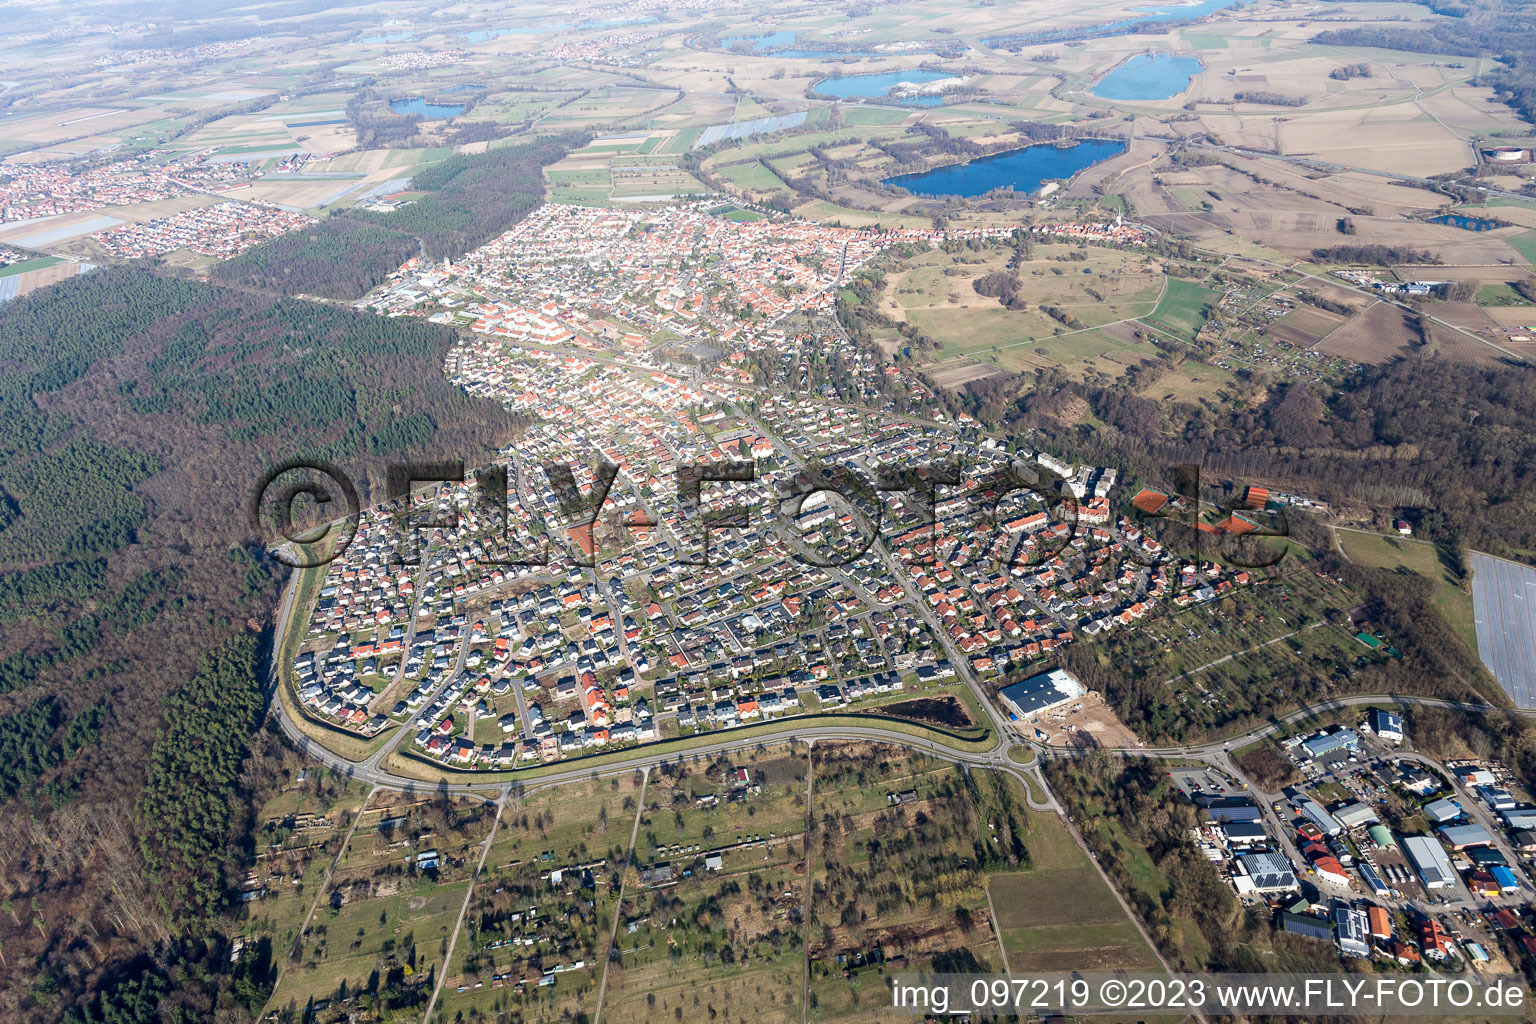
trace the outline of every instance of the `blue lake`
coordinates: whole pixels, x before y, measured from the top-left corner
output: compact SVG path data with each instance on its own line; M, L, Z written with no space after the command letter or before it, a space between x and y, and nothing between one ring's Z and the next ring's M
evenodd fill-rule
M397 114L417 114L428 120L452 119L462 113L465 108L461 105L435 104L429 103L421 97L406 99L395 99L390 102L390 109Z
M752 43L755 50L762 51L776 47L787 46L793 43L798 34L798 30L781 30L772 33L758 36L747 36L722 38L721 45L728 49L739 43Z
M773 57L808 59L857 58L868 58L878 56L874 51L855 50L825 50L803 49L790 49L773 52Z
M1048 180L1069 178L1087 167L1125 152L1124 142L1105 140L1083 140L1065 149L1046 143L919 173L900 175L884 179L884 184L902 187L917 195L929 197L952 196L971 197L980 196L1000 187L1009 186L1019 193L1034 193Z
M983 37L982 42L989 46L1002 45L1027 37L1045 40L1052 38L1093 38L1120 34L1132 30L1134 26L1168 21L1196 19L1240 5L1247 0L1201 0L1201 2L1186 6L1149 6L1135 8L1142 16L1099 25L1055 31L1045 30L1034 33L1021 33L1003 36Z
M634 26L651 24L656 22L660 19L655 16L636 16L636 17L612 19L608 20L586 20L577 24L575 28L585 30L626 26Z
M876 51L864 49L832 49L792 48L793 44L800 33L796 30L783 30L764 35L721 38L720 47L728 49L739 43L752 43L754 52L761 53L772 50L773 57L799 59L859 59L883 56ZM910 53L930 53L939 52L935 46L926 46L904 52Z
M563 24L529 27L477 30L465 34L464 38L471 43L480 43L504 36L531 35L541 34L547 32L564 30L571 26Z
M1192 19L1202 17L1236 6L1245 0L1202 0L1202 2L1187 6L1146 6L1135 8L1138 12L1144 12L1144 17L1113 23L1108 27L1126 27L1140 23Z
M817 83L813 90L817 95L847 99L875 99L919 106L935 106L943 104L942 97L938 95L915 96L907 99L898 100L890 96L891 89L900 83L924 83L946 78L958 77L947 71L916 69L872 74L836 76L825 79Z
M1488 220L1464 215L1447 214L1430 218L1429 223L1452 226L1468 230L1477 231L1492 230L1502 225L1500 225Z
M1117 100L1158 100L1171 98L1186 89L1194 76L1204 70L1199 59L1161 54L1152 55L1142 54L1128 59L1106 75L1092 91L1095 96Z
M410 32L401 32L392 34L380 35L365 37L358 40L360 44L370 45L386 43L402 42L413 38L414 33Z

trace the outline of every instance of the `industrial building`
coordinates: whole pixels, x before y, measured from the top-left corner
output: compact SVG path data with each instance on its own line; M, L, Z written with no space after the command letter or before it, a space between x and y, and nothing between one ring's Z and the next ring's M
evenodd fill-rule
M1436 890L1450 887L1454 884L1456 876L1445 850L1434 838L1426 836L1411 836L1403 838L1403 849L1427 890Z
M1302 814L1326 835L1331 837L1340 835L1344 830L1343 826L1325 809L1311 798L1303 797L1296 804Z
M1332 939L1332 927L1329 921L1308 915L1287 912L1283 912L1278 916L1282 931L1328 941Z
M1367 889L1377 896L1385 897L1390 895L1391 890L1371 864L1361 861L1357 863L1357 869Z
M1339 903L1334 909L1333 915L1336 932L1336 940L1342 954L1347 956L1366 957L1370 955L1369 933L1367 915L1358 909Z
M1358 801L1354 801L1344 806L1337 808L1331 813L1334 819L1347 829L1365 826L1379 821L1378 815L1367 805Z
M1234 877L1234 885L1239 893L1252 892L1262 894L1294 890L1298 888L1297 879L1291 863L1282 853L1267 852L1241 855L1237 862L1244 873Z
M1440 833L1444 842L1456 851L1470 848L1491 846L1493 842L1491 835L1480 825L1474 824L1448 826L1441 828Z
M1001 689L1000 695L1006 708L1019 720L1080 698L1086 694L1086 687L1068 672L1058 668L1031 677Z
M1320 733L1301 742L1300 747L1304 754L1313 761L1326 765L1335 763L1346 759L1358 750L1359 742L1358 736L1351 730L1340 728L1330 732Z
M1396 744L1401 742L1404 738L1401 715L1381 709L1372 709L1368 717L1369 727L1378 737L1384 741Z
M1506 865L1507 861L1503 853L1492 847L1477 847L1465 851L1468 860L1478 867L1488 867L1494 865Z
M1246 822L1257 822L1262 820L1263 813L1257 805L1247 799L1218 797L1210 794L1198 794L1193 801L1203 808L1206 816L1210 821L1222 823L1239 821Z
M1232 846L1245 846L1269 842L1269 836L1262 822L1256 821L1229 821L1222 824L1222 831L1227 843Z
M1500 812L1506 827L1511 830L1528 829L1536 829L1536 809L1528 808L1519 808L1512 810Z
M1439 799L1426 804L1423 808L1423 812L1429 823L1438 825L1456 820L1462 816L1462 808L1452 799Z

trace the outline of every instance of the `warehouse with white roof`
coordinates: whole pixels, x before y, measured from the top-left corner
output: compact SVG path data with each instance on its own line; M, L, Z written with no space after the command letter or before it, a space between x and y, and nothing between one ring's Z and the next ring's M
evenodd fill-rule
M1451 887L1454 883L1456 876L1445 850L1436 839L1426 836L1407 836L1402 839L1402 847L1415 869L1426 889L1433 890Z
M1006 708L1020 720L1083 697L1087 692L1083 684L1065 670L1057 668L1031 677L1002 689L999 694Z

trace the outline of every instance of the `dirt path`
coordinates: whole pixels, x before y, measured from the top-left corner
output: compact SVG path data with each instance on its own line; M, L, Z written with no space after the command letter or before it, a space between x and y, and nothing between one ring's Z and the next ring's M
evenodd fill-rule
M353 821L335 857L328 868L314 899L299 928L293 947L290 951L287 961L297 960L302 948L304 935L321 900L328 891L337 866L344 855L367 808L369 803L379 789L376 785L369 792L353 817ZM272 988L275 993L281 980L282 970L281 965Z
M1328 624L1324 621L1319 621L1248 649L1237 651L1192 669L1187 670L1165 680L1161 685L1167 685L1245 655L1253 653L1295 636L1307 630L1315 629Z
M505 791L498 801L496 815L491 829L483 844L482 851L468 885L448 945L432 994L422 1020L429 1022L449 973L455 949L476 885L496 836L505 809L510 799Z
M802 1024L808 1024L809 1017L810 929L810 900L813 876L812 867L812 802L814 771L813 739L807 745L806 825L805 832L805 891L802 908L803 973L802 978Z
M1339 555L1348 563L1353 564L1343 547L1339 535L1339 528L1330 524L1330 531L1333 541L1334 546Z
M990 889L990 885L986 885L986 893L990 924L996 938L1005 974L1011 974L1011 969L1008 962L1007 954Z
M651 767L645 765L642 769L642 779L636 813L628 846L628 852L620 876L620 887L608 943L604 954L598 994L593 1016L593 1024L599 1024L605 996L608 970L622 913L626 876L633 862L640 821L644 813L646 792Z

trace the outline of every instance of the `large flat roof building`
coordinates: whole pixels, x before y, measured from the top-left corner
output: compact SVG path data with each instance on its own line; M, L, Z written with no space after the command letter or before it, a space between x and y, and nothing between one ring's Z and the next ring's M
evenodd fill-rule
M1317 802L1309 798L1302 798L1297 805L1302 814L1327 835L1336 836L1343 832L1343 826Z
M1370 726L1380 739L1397 744L1403 740L1402 719L1400 715L1383 709L1373 708L1370 713L1369 718Z
M1436 839L1426 836L1409 836L1403 838L1402 845L1404 852L1409 858L1426 889L1432 890L1452 887L1456 876L1445 850Z
M1262 821L1229 821L1222 824L1222 830L1229 845L1247 845L1257 843L1265 843L1270 839Z
M1269 852L1242 855L1237 859L1245 874L1238 877L1238 892L1249 891L1265 893L1293 890L1299 887L1292 863L1282 854Z
M1333 915L1336 932L1336 940L1341 952L1346 955L1367 958L1370 954L1368 916L1362 911L1343 904L1335 906Z
M1435 825L1455 820L1461 816L1463 812L1459 804L1449 798L1441 798L1425 804L1422 810L1428 820Z
M1087 691L1081 682L1064 670L1058 668L1031 677L1003 688L1000 692L1005 707L1021 719L1053 708L1084 696Z
M1304 753L1312 760L1327 763L1343 759L1358 748L1359 740L1357 735L1349 729L1340 728L1330 732L1320 733L1303 741L1300 745Z
M1334 818L1346 828L1354 828L1378 822L1379 818L1373 809L1359 801L1353 801L1348 804L1337 808L1331 812Z
M1440 833L1445 842L1454 849L1461 850L1472 847L1491 846L1493 842L1492 836L1481 825L1475 824L1443 826Z
M1331 940L1333 936L1331 923L1327 920L1308 915L1289 912L1282 912L1277 916L1281 927L1284 931L1327 941Z

